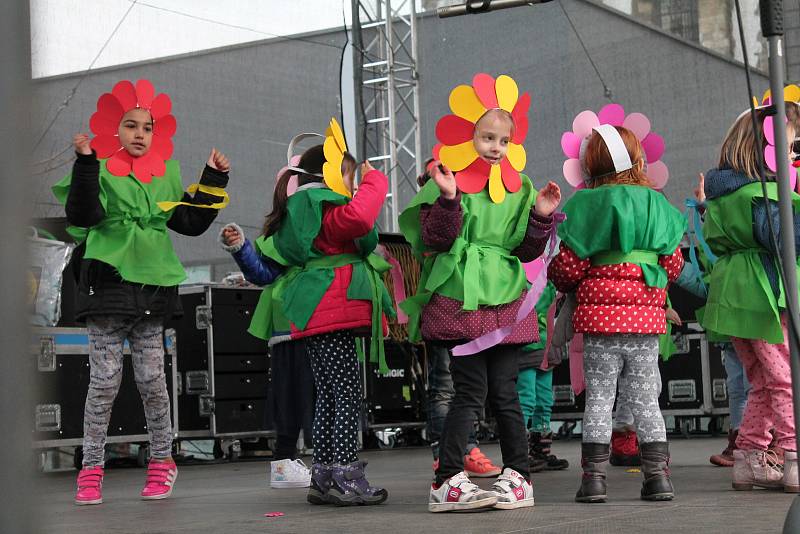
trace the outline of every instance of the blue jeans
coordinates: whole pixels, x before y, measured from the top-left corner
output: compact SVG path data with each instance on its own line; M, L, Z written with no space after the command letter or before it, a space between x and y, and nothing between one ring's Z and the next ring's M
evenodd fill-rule
M745 373L744 368L734 348L732 343L721 343L723 360L727 377L726 382L729 402L730 418L730 428L734 430L738 429L741 423L749 392L751 388L750 384Z
M427 344L428 352L428 411L427 434L430 441L434 459L439 459L439 444L446 417L448 413L450 404L454 397L455 393L452 376L450 372L450 354L448 349L441 345L431 343ZM465 454L469 454L470 451L478 446L474 428L469 435Z

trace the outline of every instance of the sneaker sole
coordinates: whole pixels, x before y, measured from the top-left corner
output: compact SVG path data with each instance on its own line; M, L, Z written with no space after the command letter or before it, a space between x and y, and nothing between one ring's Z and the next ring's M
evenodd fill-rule
M102 498L99 499L87 501L87 500L82 501L76 500L74 501L75 505L81 506L88 505L95 505L104 503Z
M161 500L170 497L174 488L175 481L177 480L178 473L176 472L171 485L166 493L151 496L147 496L141 495L141 500Z
M372 498L364 498L363 496L359 495L348 496L335 494L332 491L328 496L329 502L339 507L354 506L361 506L378 505L384 503L388 498L388 492L385 492L379 496Z
M435 503L429 503L428 508L429 512L437 513L440 512L466 512L486 510L492 509L497 503L497 497L486 497L488 498L462 503L457 502Z
M512 503L498 502L494 505L494 509L508 510L527 507L534 507L534 499L533 497L519 501L517 501Z
M674 493L665 493L663 494L658 494L645 496L641 496L641 500L648 501L670 501L674 499Z
M737 491L749 491L756 487L765 489L770 490L780 490L784 488L783 484L779 483L776 485L772 485L753 483L740 483L732 482L732 488Z
M307 496L307 502L314 505L322 505L331 504L331 500L328 496L320 494L315 494L309 493Z
M310 479L307 481L274 481L270 482L270 487L275 489L294 488L308 488L312 484Z

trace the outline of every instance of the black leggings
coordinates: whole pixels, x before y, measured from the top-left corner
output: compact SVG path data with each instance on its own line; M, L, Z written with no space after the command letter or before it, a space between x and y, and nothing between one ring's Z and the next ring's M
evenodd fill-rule
M270 348L272 411L276 433L276 445L273 455L273 460L294 459L297 453L296 444L300 430L304 430L304 441L307 447L312 445L311 432L314 409L314 382L305 340L301 339L279 343Z
M361 387L361 379L355 345L355 339L351 331L338 331L331 333L308 337L307 346L317 391L316 405L313 429L314 455L314 463L329 464L347 464L357 461L359 448L358 437L362 398Z

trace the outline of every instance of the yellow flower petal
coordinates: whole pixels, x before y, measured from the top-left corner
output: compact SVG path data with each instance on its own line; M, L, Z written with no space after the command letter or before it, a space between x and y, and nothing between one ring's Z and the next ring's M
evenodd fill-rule
M518 88L516 82L510 77L506 75L501 75L496 79L495 86L498 100L498 104L500 108L505 110L510 113L514 108L519 96Z
M771 89L767 89L764 93L762 99L762 104L765 103L768 98L770 98L771 94Z
M338 122L335 118L331 118L330 124L325 133L326 137L333 137L342 152L346 152L347 148L343 132Z
M526 164L526 153L524 147L521 145L513 143L509 143L509 145L506 157L511 165L514 169L521 172L524 168Z
M456 145L442 145L439 154L442 163L451 170L456 172L464 169L472 163L478 156L473 144L472 139L463 143Z
M344 183L341 171L341 164L335 164L326 161L323 165L323 174L325 183L332 191L348 197L352 196L346 187Z
M343 153L338 144L334 136L330 136L325 139L323 146L323 149L325 160L333 164L337 164L340 166L343 160Z
M797 102L800 101L800 87L794 84L790 84L784 88L784 97L785 101Z
M452 90L449 97L449 104L451 109L454 114L473 123L477 122L486 111L486 108L481 103L472 87L467 85L460 85Z
M492 165L489 177L489 194L492 201L497 204L502 203L506 195L506 191L501 176L501 169L499 165Z

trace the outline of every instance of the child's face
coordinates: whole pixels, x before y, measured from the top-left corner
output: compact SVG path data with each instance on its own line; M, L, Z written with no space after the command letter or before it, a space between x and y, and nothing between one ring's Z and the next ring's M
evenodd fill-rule
M481 118L476 124L473 137L473 145L479 156L486 162L492 165L499 164L502 159L506 154L512 133L512 126L510 121L494 113L488 113Z
M136 108L129 111L124 115L120 123L118 131L120 144L131 156L138 157L142 156L148 152L151 145L153 134L153 125L151 116L149 112L145 110Z

